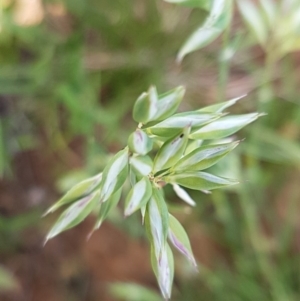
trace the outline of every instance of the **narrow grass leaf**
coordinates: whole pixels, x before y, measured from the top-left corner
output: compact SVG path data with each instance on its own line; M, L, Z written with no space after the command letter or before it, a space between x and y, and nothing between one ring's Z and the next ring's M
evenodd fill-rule
M211 0L163 0L167 2L176 4L184 6L191 7L199 8L207 10L211 7Z
M136 183L129 193L125 201L125 205L124 214L126 217L132 214L132 213L145 206L150 198L152 194L152 186L148 177L143 177L140 181Z
M127 177L128 173L128 161L129 159L128 148L126 148L119 152L110 160L108 164L105 168L103 172L103 179L101 185L101 201L104 202L108 200L112 194L121 188L125 181Z
M197 265L196 261L194 257L189 239L187 234L185 230L180 223L175 217L170 214L169 217L169 236L168 234L169 239L175 248L180 252L196 267Z
M153 245L155 252L156 259L160 261L162 251L165 246L166 241L168 232L168 210L164 199L162 195L161 191L153 187L153 193L149 201L148 200L145 216L145 223L147 232L151 245Z
M155 251L152 245L151 250L151 264L162 294L165 300L169 300L171 297L172 286L174 277L174 259L172 251L167 243L166 242L165 246L162 251L161 258L158 260L155 255Z
M141 155L145 155L149 152L150 152L153 146L153 142L151 138L142 130L140 129L136 129L136 131L132 133L129 137L128 142L128 146L131 152Z
M163 178L165 182L173 184L177 184L191 189L198 190L210 190L223 187L234 185L239 183L238 181L213 175L208 173L194 171L196 172L187 172L176 174L169 175Z
M187 126L181 133L174 137L166 141L159 150L154 160L153 171L154 174L159 171L170 167L176 162L177 162L184 152L188 141L188 136L190 132L191 128L190 126Z
M162 297L155 291L146 287L145 286L134 283L124 282L115 282L117 283L110 284L109 287L110 294L117 300L128 301L162 301Z
M194 32L183 45L179 52L177 59L179 62L188 54L194 51L206 46L218 37L222 33L229 23L231 19L232 13L232 1L224 0L213 0L211 8L209 15L203 25Z
M248 95L246 95L246 94L239 97L232 99L231 100L219 103L205 107L199 110L198 111L198 112L209 113L220 113L224 111L227 108L237 103L237 101L238 101Z
M186 126L191 125L192 129L193 130L197 129L204 125L209 123L221 117L223 114L213 113L209 113L195 112L191 111L191 112L178 113L157 124L146 129L150 134L165 137L171 137L175 135L182 131Z
M141 207L141 213L142 219L142 223L144 226L145 217L147 206L145 205Z
M196 149L180 159L170 170L176 172L187 170L191 171L194 170L201 170L206 169L212 166L225 156L236 147L241 141L234 141L236 142L222 144L214 145L203 146Z
M198 148L202 145L203 141L204 140L190 140L188 143L188 144L184 153L184 155L186 155Z
M284 138L284 136L278 133L270 128L263 126L257 126L252 129L253 133L253 139L255 139L255 144L250 142L251 141L246 141L245 144L243 142L242 148L243 152L249 155L264 161L269 162L292 165L298 168L300 167L300 146L299 142L291 139ZM278 143L279 140L282 143Z
M164 120L165 119L169 117L175 113L184 96L185 92L185 91L184 87L180 86L176 88L163 94L164 95L159 95L159 98L157 102L157 111L155 115L154 115L152 119L156 121Z
M101 226L103 222L107 217L113 208L115 208L120 200L122 192L122 188L120 188L120 189L110 196L110 198L105 202L100 204L100 207L96 223L94 228L93 231L97 229Z
M169 215L167 206L166 202L164 198L164 191L155 187L154 186L152 190L153 194L152 195L159 209L159 212L161 217L163 234L163 240L166 241L168 233L168 221Z
M179 198L186 202L188 204L192 206L196 206L196 203L185 190L178 185L177 184L173 184L173 189Z
M266 114L254 113L238 115L227 116L213 122L204 126L198 130L190 134L189 138L194 139L220 139L226 137L235 133L242 128L248 124L254 121L261 116L263 116Z
M153 162L149 156L132 156L129 161L132 169L137 175L143 176L147 176L152 170L153 166Z
M270 29L273 29L275 24L278 12L278 4L273 1L275 0L260 0L260 5L262 9L263 15L267 24Z
M46 237L46 241L54 237L64 231L73 227L77 225L85 219L98 204L100 200L100 192L99 190L80 200L73 204L67 209L65 210L51 229Z
M129 177L130 183L132 187L136 184L137 180L137 177L134 170L133 170L131 165L130 164L129 173Z
M153 116L156 114L157 110L157 104L158 98L156 90L154 86L150 87L147 93L146 92L142 93L136 101L133 110L133 119L138 122L144 123L145 124L150 121L151 121Z
M240 12L242 16L249 28L253 35L261 45L261 46L265 46L268 36L268 31L265 23L261 14L261 11L256 7L254 3L248 0L238 0L237 3Z
M91 193L96 187L100 185L102 178L102 173L87 179L77 184L68 191L61 199L48 209L44 215L44 216L52 212L53 212L62 206L68 204L77 200Z

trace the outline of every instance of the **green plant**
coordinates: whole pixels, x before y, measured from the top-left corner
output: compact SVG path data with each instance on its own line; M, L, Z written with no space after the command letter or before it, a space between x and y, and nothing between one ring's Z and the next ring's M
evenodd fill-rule
M299 41L300 35L299 28L299 14L300 6L299 1L293 0L289 1L283 0L279 1L271 0L260 0L255 4L250 0L236 0L238 10L248 27L252 37L266 52L272 55L271 60L279 59L288 53L299 50ZM202 0L198 1L192 0L164 0L167 2L173 3L194 8L199 8L208 11L208 16L203 24L192 33L181 48L178 54L178 60L180 61L188 54L194 51L202 48L206 46L217 38L229 28L234 9L233 0Z
M203 171L212 166L234 149L241 141L225 142L220 140L233 134L263 114L253 113L241 115L228 115L222 111L234 104L239 98L207 107L194 111L175 113L184 95L184 87L178 87L159 96L155 87L150 87L148 91L141 94L135 104L133 111L133 119L138 122L137 128L129 137L127 146L116 154L108 163L103 172L76 185L63 197L48 210L46 214L52 212L65 205L69 205L52 228L47 236L46 241L54 237L60 233L75 226L85 219L91 212L97 211L97 220L93 230L98 229L109 213L119 202L125 182L129 181L131 186L124 203L124 212L125 218L140 209L150 242L152 266L164 298L170 299L174 269L173 256L167 240L196 266L188 237L184 229L175 217L169 213L167 204L164 198L163 187L168 184L173 185L175 192L184 200L191 204L195 204L188 194L181 186L196 190L210 190L237 184L236 180L220 177Z
M135 16L136 11L131 9L135 4L136 0L131 0L127 7L122 0L111 1L107 0L100 1L92 0L85 1L53 0L37 1L35 3L43 2L44 18L32 26L16 23L15 13L20 1L0 1L0 61L1 65L0 80L0 178L12 177L14 158L25 151L37 149L45 143L47 155L59 152L59 157L65 162L72 157L76 159L76 154L70 145L79 138L83 140L84 163L93 166L95 157L91 154L105 154L119 133L117 129L119 123L125 119L132 106L133 95L136 95L136 86L146 86L153 81L160 84L163 64L167 53L173 51L170 45L159 47L145 47L146 40L157 35L156 43L162 45L166 35L161 28L161 16L158 14L155 1L147 1L141 5L146 14L141 20ZM96 145L91 137L100 126L106 135L101 137L102 143ZM61 10L62 25L53 11ZM34 7L32 7L31 16L36 16ZM95 39L87 39L86 36L95 36ZM153 64L157 64L160 68L153 68ZM125 133L128 129L122 128Z
M268 112L268 117L259 125L253 126L239 156L235 152L232 156L241 175L248 181L248 185L240 185L237 191L242 217L240 224L236 221L237 214L232 206L232 196L213 194L212 199L215 206L217 220L223 222L228 247L232 248L239 240L238 236L248 236L249 242L240 258L241 251L231 263L231 273L225 265L221 269L218 264L213 271L201 274L206 285L211 287L209 295L205 297L204 289L200 290L204 300L218 299L223 300L247 300L257 294L256 299L281 300L297 300L299 292L293 286L294 271L292 262L297 259L297 251L293 252L292 242L294 238L290 238L289 244L285 243L277 227L282 213L276 210L276 200L278 193L271 196L269 191L276 190L274 183L284 183L282 173L285 164L293 164L297 170L299 163L299 144L297 140L298 134L290 135L288 130L299 124L299 105L294 73L297 67L291 53L299 50L299 16L300 2L295 0L258 0L236 0L236 7L247 27L238 26L237 21L230 27L230 17L234 8L232 0L212 0L210 5L205 6L208 1L177 0L166 0L174 3L207 10L212 22L205 21L187 40L179 51L178 60L180 61L188 54L209 44L222 34L222 46L217 48L215 53L219 56L219 99L224 97L230 74L234 74L238 65L240 69L239 55L252 64L242 64L248 75L252 75L257 93L254 97L260 110ZM284 223L287 230L294 232L292 209ZM273 234L267 243L263 228L265 219ZM272 174L270 162L281 164L281 175ZM294 206L294 199L284 197L288 206ZM232 235L234 229L240 229L240 234L236 232ZM268 169L262 168L262 164L268 164ZM216 240L222 240L219 231ZM250 268L243 262L252 262ZM235 275L240 275L234 281L230 284ZM262 244L270 244L264 250ZM293 173L291 166L288 172ZM238 49L238 56L234 55ZM271 244L278 245L271 248ZM279 91L278 85L282 85ZM223 293L227 290L228 294Z

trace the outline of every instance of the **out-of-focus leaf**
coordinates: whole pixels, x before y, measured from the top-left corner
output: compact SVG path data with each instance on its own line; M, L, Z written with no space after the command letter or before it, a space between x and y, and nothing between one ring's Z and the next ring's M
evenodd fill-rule
M241 14L244 19L250 30L257 40L261 45L261 46L265 46L268 36L268 30L261 14L261 11L256 7L254 3L248 0L238 0L237 3L239 9Z
M129 173L129 178L131 186L134 186L135 185L137 181L137 177L134 170L133 170L131 165L130 164Z
M179 62L188 54L194 51L206 46L218 37L224 30L229 23L231 19L232 15L232 0L213 0L209 15L203 25L194 32L188 39L184 44L180 50L177 58Z
M100 207L96 223L93 231L100 228L101 225L108 215L111 210L116 207L121 197L122 191L121 187L120 189L110 196L110 198L105 202L100 204Z
M206 169L215 164L221 159L225 156L237 146L241 141L234 141L236 142L214 145L210 145L201 147L193 151L187 155L181 158L170 170L177 172L187 170L201 170Z
M165 182L173 184L178 184L185 187L196 190L210 190L227 186L238 184L239 182L235 180L216 176L208 173L202 172L183 172L179 174L166 175L163 179Z
M170 214L169 217L169 239L175 248L180 252L196 267L197 265L196 261L193 254L189 239L187 234L185 230L180 223L175 217Z
M185 91L184 87L180 86L176 88L161 95L159 95L159 98L157 104L157 111L153 118L153 120L158 121L163 120L167 118L175 113L184 96L185 92Z
M131 215L134 212L142 207L144 207L147 203L152 194L152 186L148 177L143 177L140 181L135 184L129 193L125 201L124 215L127 216Z
M144 124L150 121L157 111L157 102L158 100L156 91L155 87L150 87L148 93L142 93L138 98L135 103L133 110L133 119L138 122L144 123Z
M153 146L153 142L151 138L142 130L138 129L136 129L136 131L132 133L129 137L128 141L128 145L131 152L141 155L145 155L149 152L150 152Z
M120 189L124 183L127 177L128 173L128 165L129 157L128 148L126 148L118 152L109 162L105 168L103 172L103 179L101 183L101 193L100 197L102 202L107 201L113 193Z
M166 243L162 251L160 259L158 259L155 255L155 251L153 247L151 247L151 262L153 270L155 274L162 294L165 300L169 300L171 297L172 286L174 275L174 260L172 251L167 243Z
M225 65L230 64L230 63L238 50L239 50L242 44L243 43L241 42L246 40L245 36L245 32L242 31L244 30L242 30L235 32L235 35L228 41L226 46L221 49L219 53L219 62L222 63L227 64ZM246 43L244 44L243 42L244 46Z
M145 217L147 206L145 205L141 207L142 222L143 225L144 223Z
M148 236L151 244L154 247L156 259L158 260L161 258L161 253L165 246L168 232L168 211L167 206L163 197L161 191L153 187L153 194L147 204L146 212L145 217L145 223Z
M6 145L5 140L6 140L4 136L4 128L2 123L3 123L1 119L0 120L0 177L1 179L4 175L6 169L7 161L7 151L5 145Z
M181 133L174 137L166 141L159 150L154 160L153 171L154 174L159 171L171 167L183 154L185 150L188 140L188 136L192 127L188 126Z
M18 232L22 233L23 230L27 228L31 227L37 224L40 220L40 211L38 208L35 210L29 210L20 214L12 216L8 216L0 215L0 228L3 234L4 233L18 233Z
M249 113L251 114L235 115L227 116L213 122L209 124L204 126L198 130L190 134L189 138L194 139L220 139L228 136L233 134L248 124L254 121L261 116L263 116L266 114L256 113Z
M267 23L269 28L272 29L274 26L276 21L278 10L278 3L275 4L274 0L260 0L260 5L262 9L263 14L265 18L266 23Z
M291 164L294 166L300 166L300 146L297 142L290 139L285 138L274 131L262 126L257 126L252 129L255 140L250 143L245 142L245 145L241 146L243 152L250 155L265 161L283 164ZM277 142L280 141L280 143Z
M295 10L291 10L291 14L290 19L291 29L294 33L298 33L298 37L299 35L300 17L300 7L299 2L294 9Z
M187 126L191 125L193 131L194 130L221 117L223 114L215 113L189 112L185 112L183 113L178 113L159 123L146 129L150 133L154 135L166 137L171 137L180 132Z
M102 178L102 173L99 174L93 177L87 179L77 184L68 191L61 199L48 209L44 215L46 215L52 212L53 212L62 206L77 200L89 194L100 185Z
M202 145L203 141L201 140L193 140L189 141L185 151L184 154L185 155L186 155L198 148Z
M19 286L16 280L10 272L6 269L1 266L0 267L0 293L2 292L15 290L18 289Z
M286 55L286 54L291 52L298 51L300 48L300 34L298 38L287 37L286 40L283 41L278 50L278 54L281 56ZM299 27L300 29L300 26Z
M176 4L189 7L201 8L202 9L209 10L209 9L211 6L211 0L163 0L167 2Z
M208 106L198 110L198 112L209 113L221 113L227 108L237 103L237 101L238 101L246 96L247 95L242 95L242 96L232 99L228 101L223 102Z
M90 195L78 201L65 210L51 229L46 237L46 241L54 237L64 231L73 227L77 225L85 219L97 205L100 200L100 194L99 190Z
M280 27L273 28L273 39L277 42L278 46L274 50L275 54L277 54L277 59L278 59L290 52L296 51L300 49L300 8L299 3L292 4L291 1L285 8L288 13L284 14L275 20L280 20ZM274 52L273 55L274 57Z
M156 88L153 86L149 88L148 92L141 95L136 102L133 112L133 116L135 120L144 124L150 123L154 124L174 114L176 111L185 93L185 89L181 86L178 87L158 96Z
M131 168L139 175L144 176L150 175L149 174L152 170L153 166L153 162L149 156L134 156L130 157L130 164Z
M178 185L177 184L173 184L173 189L179 198L180 198L188 204L192 206L195 206L196 204L195 202L185 190Z
M162 301L162 298L154 291L150 289L140 285L132 283L114 283L109 286L110 292L113 297L119 299L126 301Z

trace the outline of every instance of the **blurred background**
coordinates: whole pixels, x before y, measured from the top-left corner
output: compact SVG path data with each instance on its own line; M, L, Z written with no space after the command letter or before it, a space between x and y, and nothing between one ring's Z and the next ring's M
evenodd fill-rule
M87 242L86 238L94 222L94 216L88 217L85 222L53 239L43 247L44 237L58 215L41 218L44 211L75 183L102 170L110 155L126 145L128 136L136 126L131 117L131 112L135 99L153 83L161 93L182 84L188 89L180 110L191 110L248 93L246 97L230 110L234 113L263 112L269 114L237 134L239 138L247 138L236 150L214 167L215 174L238 178L242 182L237 187L215 191L209 195L189 191L198 204L193 210L178 200L170 189L166 190L170 210L182 223L188 232L199 267L198 274L180 254L175 254L176 268L172 300L196 301L250 301L254 300L291 301L300 300L300 125L300 4L298 0L258 1L251 0L252 6L245 9L236 7L231 24L218 39L206 47L187 56L180 65L176 63L177 52L190 34L201 25L207 14L205 10L183 7L157 0L1 0L0 5L0 258L0 299L4 301L114 301L121 300L154 301L161 300L154 275L151 270L147 240L138 214L124 221L120 208L114 211L106 222Z

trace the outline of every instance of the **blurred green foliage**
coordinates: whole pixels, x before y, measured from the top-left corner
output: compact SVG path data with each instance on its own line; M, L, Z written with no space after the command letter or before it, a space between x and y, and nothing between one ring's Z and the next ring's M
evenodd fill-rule
M235 153L216 167L220 176L236 176L243 182L238 188L215 192L210 196L191 192L194 199L199 200L194 213L183 220L188 232L198 225L209 239L199 246L197 238L192 245L195 249L208 248L213 257L202 264L197 275L192 274L185 262L178 261L173 300L245 301L250 300L295 301L300 299L299 220L299 156L300 152L299 65L298 37L299 33L299 4L297 0L266 1L277 3L277 19L268 24L267 37L277 43L290 42L284 45L284 55L273 57L273 49L281 50L275 46L262 48L249 21L244 23L237 15L219 39L207 47L188 56L179 68L175 63L176 54L188 35L203 22L207 12L152 0L111 1L107 0L68 0L62 1L42 1L42 20L28 25L16 21L15 13L18 1L2 1L0 40L0 171L2 177L14 176L14 158L28 149L41 149L48 154L53 152L65 154L65 159L72 151L72 141L81 136L84 145L82 174L60 167L56 175L62 189L69 188L74 181L97 172L104 166L108 152L117 150L124 145L133 125L129 113L138 94L154 83L163 91L183 83L188 88L187 107L194 107L249 92L249 96L239 104L239 113L256 110L269 114L239 136L247 138ZM183 215L185 211L174 202L174 194L169 190L167 196L174 214ZM137 225L139 220L125 222L124 229L136 236L140 235ZM27 221L4 223L7 227L12 223L17 230L1 228L4 233L18 232L19 227L28 227ZM122 217L116 213L112 221L118 225L123 225ZM265 11L258 13L266 19ZM70 171L70 177L62 177ZM279 27L279 21L286 22Z
M110 290L112 295L117 298L122 300L135 301L161 301L162 297L158 295L158 294L151 290L139 285L131 283L117 283L110 285Z
M40 10L33 5L26 22L15 18L19 2L9 2L2 9L0 44L1 49L0 58L1 67L0 74L0 90L2 110L0 134L1 142L1 159L0 169L2 176L8 168L12 155L25 148L38 146L41 134L52 150L64 150L75 136L83 135L88 140L93 139L94 129L99 128L104 132L99 139L105 139L104 145L108 146L113 141L118 140L123 143L123 131L127 133L127 127L121 127L121 122L131 110L134 102L140 90L155 82L159 84L162 80L163 72L166 67L164 63L178 47L178 40L172 39L167 41L168 34L162 25L163 21L156 2L150 1L141 3L133 0L126 4L122 1L44 1L43 6L43 20L35 24L35 16ZM91 148L96 147L99 151L99 146L89 143ZM31 17L33 24L28 23ZM94 152L90 149L86 152Z
M14 290L18 288L18 285L16 281L9 271L8 271L4 268L0 266L0 292L8 291L10 290Z

